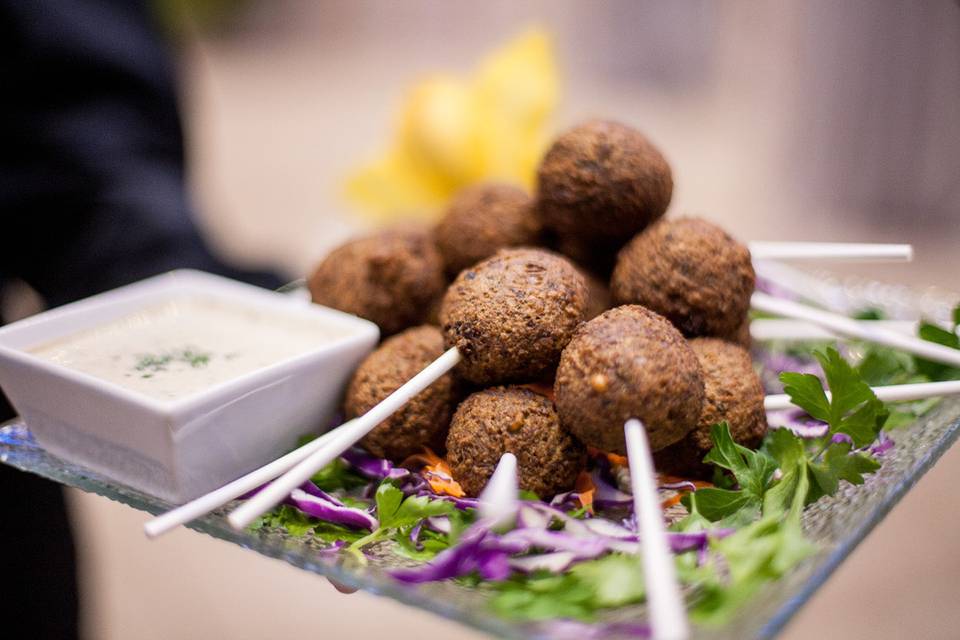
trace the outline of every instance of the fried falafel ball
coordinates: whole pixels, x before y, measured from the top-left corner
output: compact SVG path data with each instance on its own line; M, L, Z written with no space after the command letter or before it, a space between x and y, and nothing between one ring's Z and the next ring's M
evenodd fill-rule
M755 285L755 275L749 250L715 225L699 218L678 218L658 222L636 237L620 251L611 282L613 300L619 304L640 304L666 317L687 337L707 336L734 339L746 319Z
M553 403L547 398L528 389L519 387L496 387L474 393L461 403L453 418L447 440L447 459L454 477L468 495L477 497L491 477L503 453L512 452L517 458L519 487L548 499L559 492L571 489L579 472L586 463L586 449L560 425Z
M582 321L586 307L587 293L585 281L577 268L560 256L541 249L519 248L501 250L493 256L461 272L448 289L442 304L440 318L447 348L457 347L463 358L457 370L462 377L478 385L535 380L552 372L578 324Z
M448 274L454 276L463 270L492 255L501 248L537 244L540 233L540 224L533 211L533 199L522 189L510 184L488 183L468 187L457 194L435 229L436 244L444 260Z
M350 241L333 250L318 266L307 282L314 302L365 318L377 324L384 335L390 335L421 322L432 300L443 292L445 285L442 259L429 232L422 229L386 230Z
M766 413L764 409L764 390L747 351L733 343L714 338L698 338L689 342L704 372L705 396L703 407L697 426L678 442L655 453L655 465L658 470L687 477L710 478L714 467L702 463L703 459L712 447L711 429L714 424L727 421L734 440L745 447L756 448L761 442L767 430Z
M628 418L638 418L644 423L652 450L659 450L682 439L696 425L701 414L704 395L703 373L696 357L688 343L669 321L640 305L616 307L582 325L562 354L554 386L556 404L561 423L583 443L604 451L625 454L624 423Z
M593 120L575 127L559 136L546 153L538 169L537 212L545 228L555 235L557 249L605 275L609 272L603 263L611 262L616 251L634 235L662 216L670 203L673 187L671 169L659 150L639 131L618 122Z
M386 340L360 364L349 384L344 403L344 412L348 420L364 414L442 354L444 350L442 334L437 327L425 325L409 329ZM460 397L458 384L451 374L446 374L411 400L362 439L359 443L372 454L399 462L414 454L422 453L424 445L441 454L444 449L449 423Z

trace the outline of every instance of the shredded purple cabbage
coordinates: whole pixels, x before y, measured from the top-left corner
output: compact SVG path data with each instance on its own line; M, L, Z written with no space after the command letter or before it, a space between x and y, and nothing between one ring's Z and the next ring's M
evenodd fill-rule
M632 509L633 503L633 496L619 489L608 481L600 469L595 469L591 474L591 478L595 488L595 492L593 500L595 506L601 509L626 507Z
M353 528L375 530L379 525L378 521L367 511L355 508L348 507L336 500L332 500L298 489L293 491L288 499L288 503L310 516L326 521Z
M826 435L829 430L829 425L813 418L804 411L800 409L789 409L784 410L768 412L768 421L774 429L773 425L778 425L788 429L798 436L804 438L818 438Z
M843 433L835 433L831 438L831 444L837 444L846 443L852 445L853 441L851 437L847 434Z
M388 460L376 457L358 448L352 448L342 454L341 458L363 476L376 480L405 478L411 474L408 470L394 465Z
M882 456L894 448L895 444L894 440L887 435L885 431L880 431L877 440L871 445L867 449L870 454L874 456Z

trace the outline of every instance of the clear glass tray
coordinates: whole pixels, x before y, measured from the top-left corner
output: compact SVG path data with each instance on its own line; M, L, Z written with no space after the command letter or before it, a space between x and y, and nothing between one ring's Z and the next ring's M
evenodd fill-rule
M818 544L819 551L786 577L766 588L724 629L695 629L695 638L773 638L828 577L960 435L960 398L945 400L917 422L892 432L896 446L883 457L883 467L862 486L843 485L836 495L822 499L807 509L803 521L808 536ZM370 563L362 568L351 560L321 552L321 544L268 529L239 533L231 529L224 519L227 508L190 524L192 528L271 557L281 559L298 568L329 577L348 586L384 595L503 638L550 638L548 627L539 624L510 622L496 618L487 610L484 591L449 582L413 586L397 583L386 574L384 569L410 564L385 549L374 549ZM15 420L0 427L0 462L155 514L170 509L170 505L50 455L38 447L23 424ZM604 622L641 621L646 617L642 605L615 610ZM867 305L885 307L884 301L863 295L861 285L847 285L845 293ZM938 316L950 301L942 299L943 305L927 315ZM901 304L903 291L896 292Z

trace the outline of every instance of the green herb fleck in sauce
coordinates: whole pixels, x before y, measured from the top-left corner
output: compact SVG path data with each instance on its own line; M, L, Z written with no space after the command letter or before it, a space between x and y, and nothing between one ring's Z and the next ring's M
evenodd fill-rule
M158 354L140 354L134 368L141 373L141 378L149 378L158 372L168 370L168 366L173 363L184 363L194 368L202 368L209 364L212 354L192 347L185 348Z

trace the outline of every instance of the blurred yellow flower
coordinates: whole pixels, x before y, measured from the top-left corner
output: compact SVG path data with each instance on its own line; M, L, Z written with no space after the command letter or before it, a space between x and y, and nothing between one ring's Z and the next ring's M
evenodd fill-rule
M423 79L407 93L400 116L395 140L379 159L355 171L346 182L346 195L365 211L384 221L398 215L432 216L463 186L490 179L516 183L532 189L537 164L548 142L547 125L557 103L558 77L551 40L545 32L534 28L483 59L471 78L462 78L450 75L435 75Z

